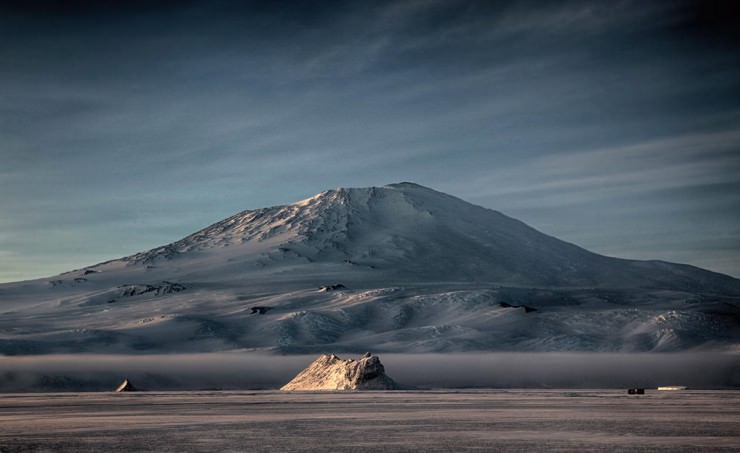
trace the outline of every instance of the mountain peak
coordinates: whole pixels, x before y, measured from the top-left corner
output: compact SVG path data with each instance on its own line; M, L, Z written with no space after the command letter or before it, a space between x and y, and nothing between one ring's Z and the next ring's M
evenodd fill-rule
M291 204L294 205L308 205L310 201L319 199L337 201L343 200L352 195L357 196L363 194L371 195L386 192L390 190L409 193L410 191L423 192L431 194L446 195L441 192L436 191L428 187L412 182L400 182L385 185L380 187L376 186L364 187L339 187L321 192L306 199Z
M679 289L694 288L737 288L739 282L709 272L680 265L664 265L604 257L542 233L515 219L412 182L402 182L379 187L332 189L292 204L242 212L174 243L123 259L128 265L143 264L151 266L177 260L178 270L191 267L197 274L205 263L212 268L222 268L225 274L244 273L253 270L277 272L315 272L319 267L324 270L334 266L339 273L351 268L354 278L376 280L419 281L494 282L498 284L545 287L617 287ZM198 257L189 261L186 256Z
M394 183L385 185L386 188L401 189L407 188L414 189L420 189L429 191L433 191L433 189L421 185L413 182L400 182L398 183Z

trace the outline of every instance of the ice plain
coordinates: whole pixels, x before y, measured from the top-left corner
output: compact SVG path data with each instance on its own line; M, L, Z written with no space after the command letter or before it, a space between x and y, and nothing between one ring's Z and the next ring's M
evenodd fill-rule
M373 451L390 452L413 451L581 451L604 452L630 451L653 452L712 451L736 452L740 447L740 391L699 391L663 392L648 390L646 395L630 396L621 390L486 390L366 392L324 392L314 393L267 391L227 391L111 393L0 394L0 450L4 453L23 451L60 451L79 452L102 451Z

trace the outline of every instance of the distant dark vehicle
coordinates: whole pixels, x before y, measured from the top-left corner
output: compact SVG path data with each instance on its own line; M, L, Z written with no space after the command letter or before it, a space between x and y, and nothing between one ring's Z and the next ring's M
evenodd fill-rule
M645 394L645 389L643 388L632 388L628 389L628 394L632 395L639 394Z
M258 314L262 315L266 313L268 311L272 309L272 307L260 306L254 306L256 307L251 307L251 314Z

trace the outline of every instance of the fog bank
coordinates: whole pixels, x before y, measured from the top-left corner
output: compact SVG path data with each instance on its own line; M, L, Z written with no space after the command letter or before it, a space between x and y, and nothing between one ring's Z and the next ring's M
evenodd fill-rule
M402 384L424 388L615 388L640 387L652 388L662 385L684 385L693 388L717 388L740 387L740 355L728 353L703 353L642 354L612 353L481 353L459 354L380 354L387 374ZM0 357L0 392L33 391L91 391L112 390L126 377L138 387L149 390L238 389L272 389L280 387L315 359L316 355L282 356L251 353L207 353L167 355L64 355Z

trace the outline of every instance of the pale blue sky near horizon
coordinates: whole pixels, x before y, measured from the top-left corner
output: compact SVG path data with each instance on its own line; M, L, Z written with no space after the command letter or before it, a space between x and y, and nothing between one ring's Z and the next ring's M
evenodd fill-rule
M548 234L609 256L682 262L740 277L740 29L737 5L726 1L622 2L490 2L474 1L312 2L125 2L112 7L105 2L30 0L0 4L0 283L48 276L167 244L239 211L294 202L330 188L375 186L410 180L515 217Z

